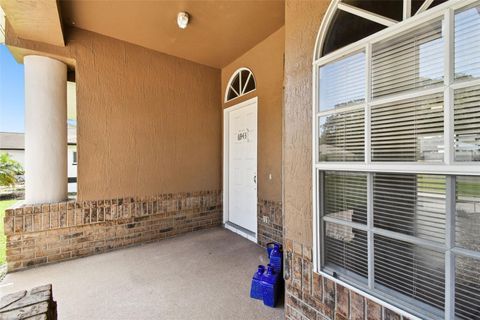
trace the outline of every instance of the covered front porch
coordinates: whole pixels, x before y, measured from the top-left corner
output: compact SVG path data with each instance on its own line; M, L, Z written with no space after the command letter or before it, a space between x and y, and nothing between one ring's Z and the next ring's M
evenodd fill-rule
M249 295L251 274L257 264L267 264L265 250L252 242L224 228L214 228L193 232L171 239L114 251L107 253L7 274L0 286L1 293L11 293L49 283L53 284L53 294L58 306L58 314L61 319L266 319L272 320L284 318L283 308L265 308L261 301L250 299Z
M51 283L60 319L156 319L421 320L480 320L480 67L480 0L370 0L146 1L55 1L0 0L5 22L0 31L15 63L25 65L25 202L6 210L4 223L7 275L0 283L0 295ZM279 266L258 269L262 299L269 285L286 285L279 308L272 309L249 297L249 284L258 264L268 264L265 248L271 241L283 244L283 256L276 250ZM51 290L49 285L30 291L26 297ZM68 138L71 126L76 126L75 147ZM74 200L67 187L73 180L77 185ZM75 161L74 178L66 168Z

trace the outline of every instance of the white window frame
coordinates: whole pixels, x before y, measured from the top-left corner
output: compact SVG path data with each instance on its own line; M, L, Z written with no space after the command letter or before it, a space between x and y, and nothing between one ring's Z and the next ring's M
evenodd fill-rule
M312 94L312 155L313 265L314 271L370 298L402 314L415 319L416 317L388 304L393 303L402 308L411 309L412 304L403 304L394 298L400 294L393 291L389 294L374 290L373 263L373 232L401 240L441 250L446 252L445 277L445 320L455 319L455 293L454 254L461 254L468 257L480 259L480 252L456 247L454 242L455 228L455 180L454 175L480 176L480 163L468 162L456 162L454 158L455 152L453 140L454 100L454 90L479 85L480 79L454 81L454 11L475 4L479 0L451 0L428 10L426 10L433 1L427 0L412 18L404 11L404 21L396 23L381 31L321 57L324 40L335 11L344 9L341 0L333 0L322 23L316 42L312 70L313 89ZM368 267L369 271L368 286L353 286L333 277L322 269L322 255L324 251L322 237L322 213L320 212L322 200L322 188L321 173L324 171L367 172L367 197L372 198L371 188L374 186L372 176L374 172L424 174L435 174L447 176L447 186L446 193L447 199L446 232L445 243L439 243L408 236L402 236L394 232L378 229L373 226L373 200L368 198L368 221L366 226L352 222L335 220L334 223L347 225L368 232ZM370 127L370 106L417 97L444 92L444 163L388 162L371 162ZM443 83L429 88L410 91L383 98L377 98L373 102L371 95L371 65L372 45L427 22L443 18L445 78ZM319 149L318 142L320 117L335 113L365 108L365 162L322 162L318 161ZM333 110L319 111L319 85L320 67L360 51L365 51L366 74L365 101L354 106ZM427 305L411 311L418 315L425 316L425 311L435 311L433 306L430 310L421 309ZM407 6L411 4L409 0L405 0L403 5Z

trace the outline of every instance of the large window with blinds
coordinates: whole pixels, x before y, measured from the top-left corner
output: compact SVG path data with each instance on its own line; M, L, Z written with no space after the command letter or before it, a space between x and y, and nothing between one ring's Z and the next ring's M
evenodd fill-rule
M318 271L354 286L425 319L480 319L480 1L449 1L430 12L378 33L339 51L327 54L314 62L315 90L314 123L314 195L316 247L315 261Z

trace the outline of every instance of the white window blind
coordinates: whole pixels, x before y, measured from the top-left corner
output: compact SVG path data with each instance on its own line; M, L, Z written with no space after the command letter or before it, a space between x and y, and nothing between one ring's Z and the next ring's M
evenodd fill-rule
M373 180L373 204L374 226L380 228L438 242L443 243L445 239L445 186L446 180L445 176L429 175L395 174L375 173Z
M436 21L422 25L416 29L377 44L373 45L372 62L372 93L374 98L398 93L418 88L422 88L443 83L443 52L442 21Z
M380 289L384 286L389 288L427 304L432 305L443 310L445 299L445 261L444 253L439 251L433 250L411 243L379 235L375 235L374 245L375 273L375 283Z
M326 172L324 176L326 189L324 194L325 210L325 216L347 221L365 224L367 223L367 178L366 174L360 173L330 172Z
M320 68L320 110L324 111L335 108L340 108L363 102L365 99L365 52L360 52Z
M444 128L443 101L443 93L432 95L375 106L372 107L371 116L371 133L372 161L443 161L443 152L444 148L443 135Z
M476 251L480 251L480 179L476 177L462 176L458 176L456 179L456 201L455 224L456 235L455 237L457 246Z
M455 53L454 57L455 61L455 78L458 79L480 78L480 12L477 5L466 10L462 10L455 15Z
M314 161L316 180L315 202L319 235L318 262L321 270L426 319L466 320L480 319L480 173L477 163L480 159L480 1L450 10L446 5L443 13L387 35L365 39L365 47L355 46L350 53L344 50L336 59L330 58L313 66L317 79L317 91L314 151L317 156Z
M455 161L480 161L480 85L463 89L455 90L454 111L454 126L455 148Z
M480 259L462 256L457 256L456 261L455 288L455 316L461 319L480 319L480 308L478 302L480 299Z
M364 108L356 111L339 113L320 118L319 135L319 156L321 161L364 161L365 148L364 113Z
M334 268L337 267L341 267L336 271L347 275L352 273L364 280L367 278L368 274L367 236L366 232L349 227L327 222L325 225L325 261L326 265Z

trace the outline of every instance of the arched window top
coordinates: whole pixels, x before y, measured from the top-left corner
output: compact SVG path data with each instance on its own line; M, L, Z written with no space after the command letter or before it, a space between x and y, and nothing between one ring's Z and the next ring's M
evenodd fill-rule
M480 228L480 224L470 216L464 199L480 199L480 0L419 1L409 0L362 0L352 4L353 0L335 0L322 26L312 67L312 194L314 247L313 256L314 270L373 295L421 319L432 318L455 320L478 319L480 278L480 239L475 231ZM340 22L351 23L341 16L348 13L367 23L381 25L384 30L376 32L374 27L362 34L363 40L350 34L349 40L336 39L342 33ZM465 191L466 183L477 186ZM353 32L362 32L359 24Z
M228 83L225 95L225 102L227 102L244 95L255 90L256 88L256 82L253 74L251 70L247 68L240 68L233 74Z
M348 45L356 42L373 34L410 18L442 3L448 0L371 0L367 1L363 0L333 0L322 23L317 39L314 56L315 60Z

